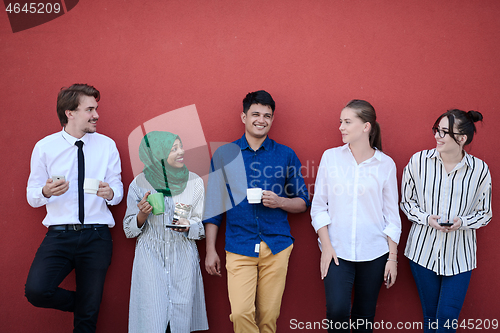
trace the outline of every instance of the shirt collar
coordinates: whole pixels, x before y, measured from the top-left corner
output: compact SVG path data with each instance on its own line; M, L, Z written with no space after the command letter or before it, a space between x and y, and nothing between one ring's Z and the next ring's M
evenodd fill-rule
M76 141L80 140L84 142L84 144L87 144L88 140L88 133L86 133L83 137L79 139L74 137L65 131L64 127L61 132L63 137L69 144L74 145Z
M465 151L464 152L464 156L463 160L465 160L465 162L471 169L473 165L473 160L472 156Z
M471 168L473 163L472 158L473 157L464 150L464 156L460 163L464 163L465 164L469 167ZM437 158L441 161L440 155L438 151L434 148L427 153L426 157L429 158Z
M374 156L371 158L361 163L365 163L367 161L371 160L373 158L378 159L376 160L381 161L382 157L382 152L377 149L378 148L374 148L375 150ZM345 144L341 147L341 150L345 150L349 151L350 154L352 154L352 152L349 147L349 143Z
M439 154L436 149L433 149L429 150L426 156L428 158L435 158L439 157Z
M240 147L242 151L243 150L247 149L252 150L247 141L245 134L243 134L243 135L237 143ZM266 136L266 138L263 142L261 146L261 147L258 148L260 149L262 148L268 151L271 150L272 146L272 140L268 137L270 136Z

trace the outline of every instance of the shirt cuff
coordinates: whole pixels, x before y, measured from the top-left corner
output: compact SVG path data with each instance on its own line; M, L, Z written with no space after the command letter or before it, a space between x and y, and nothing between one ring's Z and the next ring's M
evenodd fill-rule
M113 198L109 200L107 199L105 199L106 204L109 205L116 205L121 202L121 199L117 199L117 192L115 188L111 187L110 188L112 189L113 193Z
M399 244L400 239L401 231L398 227L392 224L388 224L384 230L384 234L385 234L392 239L391 240L395 242L397 244Z
M306 198L308 197L300 196L298 197L302 199L306 202L305 203L307 208L311 206L311 202Z
M412 221L417 223L428 226L429 224L429 220L430 214L421 212L418 208L415 208L410 211L410 213L411 215L416 217L418 221ZM411 222L413 219L409 216L408 216Z
M147 218L146 220L143 224L142 227L139 227L137 224L137 216L136 214L133 218L133 222L130 223L130 230L133 235L139 235L142 231L147 222Z
M47 204L48 203L50 198L45 197L43 193L43 187L36 192L36 199L39 200L40 204L43 205Z
M203 220L203 222L201 223L205 224L210 223L215 225L219 227L220 227L221 223L222 222L214 218L208 218L210 219Z
M195 224L190 224L189 229L189 230L187 233L187 237L190 239L200 239L200 228L198 223L193 223Z
M331 224L330 216L329 216L327 212L322 212L324 213L317 214L312 221L312 224L316 232L323 227L328 225Z

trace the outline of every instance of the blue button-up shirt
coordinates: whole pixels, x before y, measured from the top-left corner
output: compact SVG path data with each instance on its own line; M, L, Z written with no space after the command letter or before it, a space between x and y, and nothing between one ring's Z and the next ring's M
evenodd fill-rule
M259 257L255 246L263 240L275 255L292 244L294 239L291 234L286 211L279 208L267 208L262 203L256 204L249 204L246 198L246 188L260 188L271 191L282 197L292 198L299 197L309 206L308 192L301 171L301 163L292 149L288 147L277 143L267 137L259 149L255 151L250 148L244 134L240 139L219 148L213 156L209 178L206 199L204 223L210 223L220 226L222 222L224 211L226 215L226 251L246 256Z

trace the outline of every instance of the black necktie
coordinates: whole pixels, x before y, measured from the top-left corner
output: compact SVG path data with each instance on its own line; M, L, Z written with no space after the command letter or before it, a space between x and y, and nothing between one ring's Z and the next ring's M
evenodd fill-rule
M83 141L78 140L74 143L78 148L78 189L79 211L79 220L83 225L84 221L84 191L83 187L85 174L85 167L83 149Z

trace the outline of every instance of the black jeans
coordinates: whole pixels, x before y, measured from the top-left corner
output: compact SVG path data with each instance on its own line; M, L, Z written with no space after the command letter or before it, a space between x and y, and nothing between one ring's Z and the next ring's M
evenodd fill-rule
M365 262L353 262L340 259L338 267L332 260L327 276L324 279L328 325L328 332L350 332L352 327L352 332L373 332L372 328L375 315L377 301L380 288L383 282L383 277L388 256L388 253L374 260ZM353 287L354 287L354 298L351 312L351 299Z
M94 228L77 231L59 231L49 230L46 235L36 254L30 269L25 287L25 295L30 303L37 307L52 308L64 311L74 312L74 332L95 332L106 273L111 261L112 251L112 241L110 231L106 225ZM75 269L76 285L76 291L71 291L59 288L60 284L73 269Z

